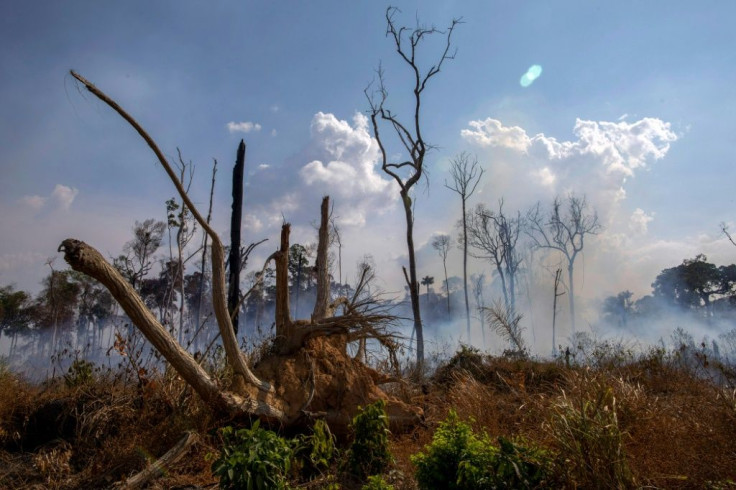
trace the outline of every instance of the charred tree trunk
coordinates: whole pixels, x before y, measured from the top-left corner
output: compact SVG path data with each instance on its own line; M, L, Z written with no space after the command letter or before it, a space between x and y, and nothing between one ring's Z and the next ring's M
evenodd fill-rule
M242 138L237 151L236 162L233 171L232 194L231 233L230 231L231 244L229 256L229 276L228 309L231 316L234 334L237 334L239 321L238 309L240 296L241 245L241 230L243 199L243 187L245 156L246 146Z

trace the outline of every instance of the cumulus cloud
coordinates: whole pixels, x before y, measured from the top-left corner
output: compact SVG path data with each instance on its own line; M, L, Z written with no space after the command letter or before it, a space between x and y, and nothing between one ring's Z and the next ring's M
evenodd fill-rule
M65 186L57 183L52 193L51 197L63 210L68 210L76 197L78 193L78 189Z
M314 116L311 125L312 143L322 150L322 157L308 162L299 172L300 178L307 188L324 193L330 192L336 199L343 203L341 216L346 224L360 225L364 224L369 213L382 213L396 201L396 194L391 187L391 182L383 178L378 167L379 150L377 144L368 131L368 118L360 113L355 114L352 125L346 121L337 119L334 115L320 112Z
M513 149L522 152L526 152L531 142L525 130L518 126L505 127L500 121L490 118L483 120L470 121L468 124L472 129L462 129L461 136L468 141L482 147L504 147Z
M648 230L648 223L654 219L654 214L648 214L643 210L641 208L637 208L632 214L630 218L629 225L630 230L636 233L642 234L646 234Z
M313 140L324 149L324 158L313 160L305 165L299 172L303 182L309 187L322 189L331 192L339 200L350 204L350 223L361 224L365 222L367 212L385 210L386 206L394 201L396 193L391 191L391 183L380 175L377 168L378 156L378 146L368 131L368 118L361 114L355 114L352 127L347 121L338 120L334 115L320 112L313 117L311 128Z
M592 204L605 208L626 198L625 181L667 154L671 144L679 138L672 130L669 123L656 118L645 118L632 122L621 121L613 122L576 119L572 131L575 139L563 140L541 133L531 136L520 126L504 126L500 120L488 118L484 120L469 121L468 128L461 131L461 137L481 150L489 152L489 160L494 162L495 167L505 166L506 172L500 180L506 188L523 189L527 192L543 196L573 192L587 193ZM499 149L507 150L505 154L496 154Z
M322 196L330 195L335 206L335 216L339 223L345 226L362 227L374 216L381 215L397 203L398 195L392 182L382 177L379 161L379 149L369 130L369 120L363 115L357 112L351 121L343 120L330 113L317 112L310 123L310 142L297 155L282 163L258 166L258 170L249 176L248 205L255 218L246 224L252 232L273 233L284 219L296 224L308 224L316 218Z
M78 189L70 187L57 183L50 195L46 197L37 195L29 195L21 197L21 202L34 210L39 211L45 208L51 210L56 209L69 210L78 193Z
M671 142L677 141L677 135L672 131L669 123L656 118L647 118L631 123L625 121L611 122L576 119L573 131L578 140L561 142L554 138L540 133L530 137L523 128L516 126L507 127L496 119L469 121L470 129L461 130L461 135L464 139L481 147L503 147L534 155L551 160L563 160L583 156L593 156L608 172L621 174L625 176L633 176L636 169L646 166L647 160L657 160L663 158L669 150Z
M263 128L259 123L249 122L251 121L237 122L231 122L233 121L227 123L226 127L230 133L234 133L239 132L248 133L254 131L259 131Z
M577 293L583 298L615 292L615 288L632 288L633 283L647 285L653 280L652 274L666 265L659 256L645 267L646 244L651 242L648 227L655 215L636 203L623 205L628 199L627 186L636 175L666 157L678 137L668 122L655 118L643 118L638 120L598 121L576 119L572 125L572 138L557 138L545 133L530 134L522 127L504 124L498 120L489 118L469 122L460 136L473 146L481 162L486 162L487 177L481 185L479 198L491 203L503 197L508 210L524 210L539 201L547 208L554 197L573 193L587 198L591 211L596 210L604 230L586 242L584 273L579 271L587 286Z

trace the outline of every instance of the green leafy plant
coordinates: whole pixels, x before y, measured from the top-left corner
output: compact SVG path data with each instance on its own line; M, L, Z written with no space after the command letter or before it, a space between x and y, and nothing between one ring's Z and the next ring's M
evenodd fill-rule
M310 478L320 474L329 469L336 455L337 451L335 444L335 439L324 420L317 420L312 428L312 433L301 435L294 440L294 454L296 464L303 476Z
M478 462L483 463L483 466L474 465L474 458L461 462L458 471L458 483L462 484L461 488L484 489L526 489L537 488L543 484L548 476L552 467L552 462L547 452L539 448L529 446L521 439L512 440L502 437L497 438L498 446L488 448L489 461L479 458Z
M365 485L363 485L361 490L394 490L394 486L388 483L384 480L383 476L379 475L369 476Z
M220 433L223 443L219 457L212 465L212 471L219 479L220 488L227 489L244 489L251 490L274 489L287 489L287 477L291 464L292 450L288 442L273 432L264 429L259 426L259 421L255 421L251 428L236 430L229 426L221 429Z
M417 467L416 478L420 489L444 488L450 490L515 488L513 489L535 488L543 483L551 466L551 461L546 452L538 448L526 447L522 441L513 441L503 438L498 438L499 446L495 447L487 434L475 434L469 424L460 420L456 412L451 411L446 420L440 424L433 437L433 441L421 452L411 457L412 463Z
M389 428L388 419L385 409L385 401L380 400L359 410L359 413L353 418L351 426L354 434L354 438L348 453L347 466L350 473L361 481L366 481L368 476L381 474L393 461L389 446Z
M70 366L67 372L64 376L64 381L67 387L72 388L84 385L92 381L93 380L94 364L83 359L75 359Z

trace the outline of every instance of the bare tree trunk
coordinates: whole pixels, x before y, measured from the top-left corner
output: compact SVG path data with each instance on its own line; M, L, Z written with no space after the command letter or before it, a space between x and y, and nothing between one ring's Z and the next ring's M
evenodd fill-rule
M233 329L236 335L238 331L239 316L237 311L240 297L241 243L241 229L243 198L243 190L244 168L246 146L242 138L237 151L236 163L233 170L232 193L231 234L230 232L231 244L229 259L229 278L228 309L232 319Z
M283 341L287 340L292 336L293 324L290 315L288 274L290 226L289 222L282 225L280 244L279 250L275 253L276 279L275 308L275 315L276 333L277 337Z
M552 355L556 356L557 353L556 348L557 348L556 341L556 324L557 302L557 298L565 293L558 293L558 289L562 270L558 268L556 271L554 285L553 313L552 322L552 340L553 346Z
M444 260L443 263L445 278L445 282L447 297L447 305L448 319L450 316L450 296L449 283L446 265L446 260Z
M328 262L329 234L329 197L325 196L322 201L321 208L321 218L319 232L316 263L317 277L317 293L316 300L312 316L312 321L322 320L327 314L330 296L330 287Z
M466 201L463 197L462 202L462 207L463 239L463 270L464 292L466 311L466 330L467 340L470 344L470 331L471 327L470 322L470 312L468 290L467 268L468 256L467 229Z
M201 320L202 298L206 281L206 273L207 269L206 265L207 261L208 240L209 236L206 232L203 239L201 265L200 273L201 275L198 287L196 319L195 326L199 329ZM217 160L214 160L212 172L208 213L206 220L207 224L210 224L211 220L213 203L213 198L216 179L217 165Z
M570 317L571 325L571 334L575 336L576 330L575 314L574 293L574 271L573 264L571 261L568 267L569 300Z
M421 367L424 361L424 346L423 327L421 319L419 300L419 286L417 281L416 264L413 236L413 217L411 207L411 199L403 189L401 195L404 206L407 226L407 239L409 258L409 270L408 285L410 290L410 294L414 324L414 329L416 332L417 356L417 363Z

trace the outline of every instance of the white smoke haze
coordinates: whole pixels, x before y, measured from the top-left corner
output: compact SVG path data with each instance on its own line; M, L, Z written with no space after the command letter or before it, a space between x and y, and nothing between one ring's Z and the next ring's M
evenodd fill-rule
M706 334L715 339L718 332L712 325L678 325L669 318L641 333L601 327L600 309L603 298L630 289L637 298L651 293L651 285L658 273L702 252L717 265L734 262L728 241L716 233L676 239L653 237L649 227L657 217L626 196L627 183L656 164L663 164L679 138L668 122L649 117L632 122L599 122L577 119L572 125L573 140L560 139L541 133L531 136L520 126L505 126L502 121L490 118L469 122L459 134L465 148L477 155L486 172L468 207L481 203L495 210L503 197L506 214L523 214L539 200L547 210L555 196L586 196L590 211L596 210L605 229L597 236L586 237L585 248L575 263L577 328L601 338L624 336L655 342L679 326L692 330L696 338ZM280 228L284 220L292 223L291 243L316 243L316 224L322 195L330 195L342 240L343 281L347 280L365 254L372 254L377 272L376 287L397 300L406 297L402 266L408 266L403 209L399 206L397 185L380 170L379 152L365 116L357 112L349 122L329 113L317 112L310 123L310 142L297 154L280 163L262 163L247 167L243 236L246 242L270 239L251 255L249 269L259 269L267 256L277 247ZM28 195L18 203L18 212L3 218L3 226L27 228L33 222L32 238L49 246L21 254L14 252L0 254L0 274L28 261L37 261L37 283L48 271L43 260L55 256L55 244L77 234L109 255L116 255L130 238L133 221L161 215L162 206L149 205L91 210L76 209L77 189L59 184L49 196ZM441 185L450 175L439 165L431 175L431 188L419 187L414 197L416 203L415 240L419 279L428 275L434 277L433 291L443 292L444 274L440 257L431 246L431 238L440 232L452 236L453 242L447 262L449 276L456 282L462 277L462 255L457 246L457 221L460 217L460 199ZM526 337L533 353L548 355L552 352L551 324L554 271L567 266L556 253L532 252L521 246L525 258L517 295ZM499 354L509 345L492 332L480 332L477 308L471 298L473 325L470 339L465 338L464 302L460 289L452 297L453 320L424 315L429 350L447 348L463 341ZM484 297L486 306L502 295L493 267L486 261L470 258L468 274L485 273ZM566 344L570 332L567 293L558 300L556 344ZM229 206L219 205L214 222L223 237L227 237ZM233 123L236 131L259 130L256 123ZM408 321L402 332L408 338L412 334ZM410 318L409 307L396 312ZM96 233L89 235L89 223L95 223ZM427 301L424 285L420 302Z
M562 140L541 133L531 136L520 126L505 126L499 119L470 121L460 134L487 170L476 196L471 199L471 207L480 202L497 209L498 199L504 198L506 213L524 212L539 200L547 210L555 196L565 197L571 194L586 198L591 212L596 211L605 229L596 236L586 237L585 247L575 264L575 293L578 330L602 338L626 338L627 342L647 345L668 338L675 327L691 329L694 337L717 338L726 326L709 324L692 317L685 318L673 311L643 331L634 332L606 327L601 321L600 310L603 298L628 290L634 291L634 300L651 293L651 284L663 269L677 266L685 259L704 252L717 265L733 263L733 255L723 237L715 234L687 237L676 240L652 237L649 228L656 215L627 202L626 183L662 160L666 165L666 157L680 136L673 131L670 123L650 117L627 123L622 117L618 122L576 120L573 126L574 140ZM560 267L566 277L566 262L556 253L541 250L525 261L518 297L520 311L524 314L523 323L533 351L545 355L552 350L551 326L554 270ZM562 285L564 294L558 301L556 343L565 345L570 332L568 293ZM488 278L487 300L501 296L492 265L470 258L469 273L485 272ZM426 241L419 239L417 255L419 265L434 262L435 281L442 275L437 256L433 258ZM465 329L462 321L455 321L439 329L457 339ZM456 252L447 259L451 275L461 275L460 253ZM476 325L470 340L480 347L480 333ZM442 232L457 236L453 221ZM496 351L505 347L504 342L496 338ZM406 258L402 256L397 260L406 264Z

